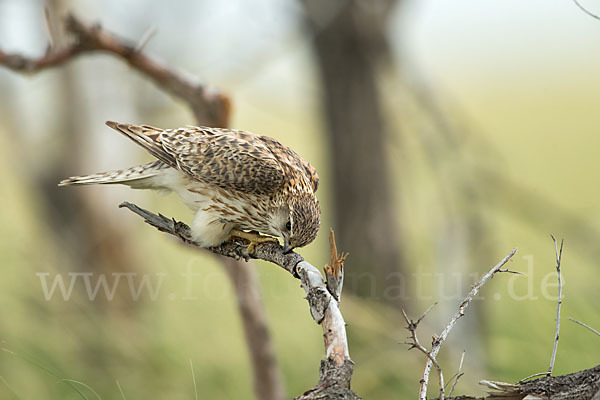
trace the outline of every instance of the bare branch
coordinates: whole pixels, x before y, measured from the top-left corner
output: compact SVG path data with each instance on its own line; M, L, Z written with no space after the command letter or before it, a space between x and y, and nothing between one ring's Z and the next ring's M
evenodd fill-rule
M189 226L184 223L166 217L160 214L157 215L134 204L127 202L123 202L119 207L124 207L144 218L145 222L155 227L160 231L168 233L177 237L185 243L194 246L198 246L192 238ZM296 265L303 260L301 256L294 252L284 254L283 249L278 243L272 242L267 242L255 245L255 252L252 258L261 259L275 264L283 268L297 277ZM247 247L242 238L237 241L232 241L207 249L214 253L236 259L249 259L250 257L246 251Z
M310 307L311 315L315 321L323 326L327 359L322 362L321 371L321 378L318 386L314 390L326 388L330 390L339 390L350 398L358 398L350 389L350 380L352 372L352 363L349 354L344 320L338 306L338 302L328 289L322 275L317 268L304 260L299 254L292 252L287 254L283 252L283 247L274 242L267 242L256 245L252 255L247 254L247 243L242 243L243 239L237 239L207 249L213 253L236 259L256 258L276 264L292 274L295 278L300 279ZM176 236L186 244L197 246L191 235L189 226L159 214L154 214L131 203L125 202L119 206L126 208L144 218L145 222L161 231ZM343 377L348 380L344 382L338 382L331 377ZM301 396L298 398L310 398Z
M569 317L570 320L588 329L597 335L600 336L600 332L596 330L588 325L573 318Z
M451 388L448 395L449 397L453 395L452 394L458 381L464 374L462 371L463 364L466 352L463 350L460 361L459 365L458 370L454 377L452 377L448 383L454 378L455 378Z
M551 376L553 371L559 338L560 324L560 313L562 302L562 292L561 269L561 263L564 240L565 239L561 240L560 251L558 248L557 241L553 235L550 235L554 243L556 260L556 268L558 279L558 297L556 317L556 326L554 344L548 371L546 375Z
M159 87L170 94L183 100L189 104L198 122L218 126L226 126L231 109L229 97L222 93L208 90L204 85L193 81L190 77L166 67L157 61L138 51L137 46L103 30L99 25L90 26L85 24L71 14L66 20L66 29L73 36L74 41L70 46L50 52L39 58L30 58L17 54L7 54L0 50L0 64L15 71L25 73L36 73L48 68L56 67L83 54L97 52L106 52L118 57L149 78Z
M433 304L429 306L423 314L417 319L416 323L419 324L425 317L438 303L439 302L434 302Z
M404 318L407 324L406 330L409 330L411 342L407 342L404 344L410 345L409 350L415 348L425 354L428 359L435 367L438 372L439 381L440 387L440 399L443 400L445 399L445 389L443 373L441 368L434 355L421 344L418 339L416 331L418 325L426 315L437 303L433 303L416 321L411 320L407 315L404 309L401 310ZM419 393L420 397L423 393Z
M501 268L512 258L517 251L517 248L515 248L495 266L487 273L483 276L479 282L474 285L466 297L461 303L457 311L451 319L448 324L442 332L440 336L435 338L433 344L431 351L431 355L435 358L439 352L449 333L455 325L458 320L464 315L465 310L484 284L497 273L500 272ZM420 400L426 400L427 387L430 373L433 363L430 358L427 363L421 380L420 394L419 396Z
M542 372L540 373L536 373L528 376L518 381L517 384L521 384L533 378L541 376L548 376L548 373L546 372Z

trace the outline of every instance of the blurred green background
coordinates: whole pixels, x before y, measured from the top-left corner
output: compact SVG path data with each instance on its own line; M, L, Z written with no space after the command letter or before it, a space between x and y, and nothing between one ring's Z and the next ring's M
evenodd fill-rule
M509 267L527 275L498 275L486 285L439 355L447 379L456 371L462 350L466 351L464 372L456 393L483 394L477 383L481 379L513 381L547 369L553 343L556 300L554 249L549 233L565 239L563 320L555 372L560 375L595 366L600 360L600 341L590 332L568 321L569 316L600 329L599 267L600 191L596 176L600 162L600 75L600 22L589 17L568 0L352 1L356 15L386 13L380 32L385 38L387 55L374 71L385 130L383 138L388 174L386 185L394 212L377 227L400 233L390 241L378 240L401 255L392 278L373 291L358 289L362 278L369 288L372 276L350 276L341 306L348 328L351 357L356 364L352 385L357 394L369 399L416 397L424 360L422 354L406 350L402 306L415 318L434 301L440 301L419 329L422 343L441 331L473 282L516 246L520 248ZM94 54L34 76L23 76L0 67L0 268L0 342L0 398L73 399L81 397L66 383L35 365L60 370L60 376L86 383L105 399L120 398L117 380L127 399L149 398L194 399L191 360L200 398L252 398L252 369L232 288L220 264L212 255L182 246L116 205L125 200L188 222L192 215L173 197L115 187L54 188L60 178L129 166L151 160L150 156L103 125L108 120L174 127L196 123L189 111L114 57ZM310 29L303 3L293 0L174 1L109 0L52 1L0 0L0 50L34 56L43 54L48 43L44 6L60 14L68 10L121 36L137 40L153 25L158 30L144 51L230 95L233 101L232 127L272 136L293 148L319 170L323 228L316 242L298 252L319 268L328 262L327 227L344 230L343 223L356 215L335 215L341 201L334 194L333 154L347 145L329 141L325 91L314 46L333 24L347 2L335 1L317 11L323 15ZM300 283L275 266L256 261L255 266L286 391L290 398L317 384L319 360L324 357L321 328L311 319ZM146 273L154 287L162 281L155 298L145 289L136 301L123 280L111 301L101 292L91 301L80 277L67 301L57 292L46 301L41 281L61 275L67 286L70 273L136 273L135 286ZM351 270L354 246L341 241L337 247L350 253L347 268ZM376 261L355 267L391 271ZM352 233L359 242L369 233L358 229ZM191 271L198 275L187 281L181 274ZM436 378L432 377L430 394L437 391Z

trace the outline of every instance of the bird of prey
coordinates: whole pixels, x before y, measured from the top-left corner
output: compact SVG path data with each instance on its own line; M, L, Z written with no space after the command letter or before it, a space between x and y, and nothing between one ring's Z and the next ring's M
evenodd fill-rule
M199 246L206 247L217 246L235 236L249 240L248 252L253 253L255 244L275 239L264 234L283 238L284 252L312 243L319 231L321 210L316 195L319 179L316 170L291 149L272 138L239 130L188 126L177 129L161 129L146 125L125 124L108 121L107 125L128 137L146 150L157 159L153 162L126 169L68 178L60 182L59 186L95 184L124 184L137 189L152 189L176 193L185 204L196 213L191 226L192 237Z

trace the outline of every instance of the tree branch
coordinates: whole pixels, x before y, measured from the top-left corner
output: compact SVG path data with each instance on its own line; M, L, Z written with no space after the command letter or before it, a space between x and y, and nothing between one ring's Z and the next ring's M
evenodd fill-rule
M548 376L552 375L553 370L556 356L559 339L560 325L560 314L562 302L562 291L561 268L561 264L564 239L562 241L561 239L560 250L558 249L557 242L554 236L550 235L554 243L556 260L556 267L558 283L558 296L556 316L556 324L554 344L550 362L549 367L547 374Z
M317 398L325 393L331 396L335 394L346 396L341 398L359 399L350 389L350 383L353 367L349 354L344 320L340 311L338 302L328 288L319 270L294 252L284 254L282 246L274 242L268 242L257 244L251 257L247 252L247 244L243 239L238 238L207 249L216 254L237 259L244 259L255 258L270 262L286 270L296 278L301 280L302 287L306 292L312 318L323 327L325 347L327 359L322 361L319 384L314 388L297 397L304 400ZM145 222L161 231L175 236L188 245L198 246L191 237L189 225L143 209L132 203L124 202L119 206L126 208L144 218Z
M476 283L466 297L461 303L458 309L442 332L439 337L434 337L432 348L430 352L431 356L435 359L447 337L450 332L456 324L459 319L464 315L465 310L484 284L498 272L509 272L506 270L500 270L514 255L517 251L517 248L515 248L486 274L482 277L480 281ZM419 400L426 400L427 392L427 388L429 376L433 363L429 357L421 381L421 385L419 393Z
M17 72L33 74L44 70L62 65L66 62L86 53L107 52L125 61L132 67L150 79L161 89L187 102L192 110L198 123L222 127L227 126L231 109L229 97L217 91L211 91L204 85L193 81L191 77L178 72L143 54L135 43L131 43L103 30L100 25L86 25L74 16L69 14L65 22L66 28L73 38L73 42L64 48L54 50L51 46L44 56L37 58L28 58L18 54L8 54L0 50L0 64Z
M410 345L409 350L415 348L419 350L426 355L428 359L435 367L438 372L440 389L440 394L439 399L444 400L445 398L445 387L443 373L441 368L436 358L432 355L430 351L425 348L420 342L417 335L416 331L419 324L428 313L437 303L435 303L427 309L416 321L411 320L407 315L404 309L401 310L404 318L407 325L406 329L410 332L410 336L411 342L407 342L404 344Z

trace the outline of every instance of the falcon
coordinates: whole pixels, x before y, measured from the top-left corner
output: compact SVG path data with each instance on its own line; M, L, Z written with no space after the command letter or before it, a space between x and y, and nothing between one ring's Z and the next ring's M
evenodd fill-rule
M69 178L60 182L58 186L97 184L123 184L135 189L152 189L165 192L175 192L186 206L196 213L191 225L191 233L194 240L201 247L216 246L236 237L249 241L248 252L252 253L257 243L276 240L272 237L282 237L284 252L307 245L315 239L319 230L321 210L315 194L319 181L317 171L307 162L291 149L272 138L240 130L188 126L177 129L162 129L146 125L134 125L107 121L107 125L128 137L158 159L153 162L125 169Z

